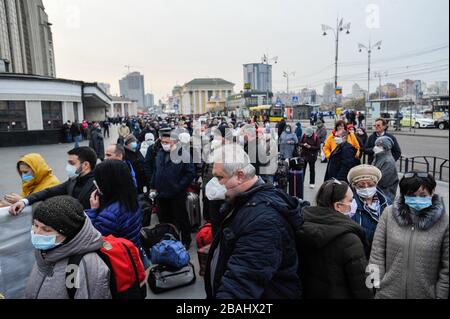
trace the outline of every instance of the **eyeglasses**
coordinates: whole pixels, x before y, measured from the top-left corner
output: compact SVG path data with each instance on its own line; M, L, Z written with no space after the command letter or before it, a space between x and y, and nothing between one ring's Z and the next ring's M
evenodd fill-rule
M416 176L422 178L427 178L429 176L428 172L409 172L404 175L404 178L412 178Z
M334 184L342 185L344 184L340 181L334 178L330 181Z

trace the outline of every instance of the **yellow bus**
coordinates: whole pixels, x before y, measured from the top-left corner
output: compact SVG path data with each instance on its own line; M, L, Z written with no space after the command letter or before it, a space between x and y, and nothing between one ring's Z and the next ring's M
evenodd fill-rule
M260 105L262 106L251 107L249 108L250 112L250 115L252 118L256 116L257 120L261 122L263 122L267 117L271 123L277 123L281 122L284 117L284 108L282 107L267 105Z

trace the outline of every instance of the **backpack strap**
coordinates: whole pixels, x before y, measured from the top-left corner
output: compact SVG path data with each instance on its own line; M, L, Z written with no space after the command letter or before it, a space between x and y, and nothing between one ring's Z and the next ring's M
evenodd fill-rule
M127 252L128 255L133 266L133 268L135 275L136 281L140 286L139 277L139 276L136 264L135 265L135 260L134 260L130 250L129 249L126 245L122 243L123 246ZM170 234L172 237L174 236Z

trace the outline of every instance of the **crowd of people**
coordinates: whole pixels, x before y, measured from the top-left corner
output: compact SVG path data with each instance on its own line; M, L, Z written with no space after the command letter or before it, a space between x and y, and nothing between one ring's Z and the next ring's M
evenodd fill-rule
M268 122L240 121L233 116L229 118L215 117L203 122L184 117L110 119L102 123L82 124L68 122L66 130L67 142L75 142L74 149L68 152L66 162L67 180L61 184L40 154L29 154L18 160L16 168L22 182L22 193L5 196L0 205L9 207L10 215L19 215L26 206L33 206L32 242L36 250L36 263L28 281L26 298L70 298L65 287L65 268L71 255L83 253L84 269L76 299L110 299L108 269L94 252L102 245L102 236L111 235L128 240L134 244L146 269L151 266L148 253L141 245L139 234L142 227L144 202L155 198L159 222L175 225L181 234L181 241L187 250L191 247L193 229L186 204L189 191L197 192L202 200L203 220L212 224L213 236L205 273L205 291L208 299L363 299L382 298L401 299L412 298L447 299L449 288L449 218L441 197L436 192L436 182L427 172L411 171L400 178L395 164L401 157L400 147L384 119L376 120L373 134L369 136L364 128L351 121L339 120L330 134L323 122L317 119L314 126L304 127L299 123L292 125L283 121L275 126ZM319 159L327 165L325 179L317 191L315 202L311 203L290 195L279 182L279 167L294 158L302 159L303 179L309 167L309 187L313 190L318 182L315 167ZM106 146L104 140L112 124L117 131L118 140ZM90 140L89 147L79 147L83 135Z

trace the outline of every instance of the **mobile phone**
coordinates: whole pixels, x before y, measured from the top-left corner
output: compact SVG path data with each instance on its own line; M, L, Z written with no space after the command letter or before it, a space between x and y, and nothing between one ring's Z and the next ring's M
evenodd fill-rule
M96 181L94 179L93 183L96 188L97 191L99 195L103 195L103 193L101 192L99 187Z

